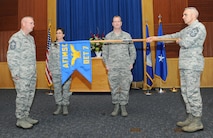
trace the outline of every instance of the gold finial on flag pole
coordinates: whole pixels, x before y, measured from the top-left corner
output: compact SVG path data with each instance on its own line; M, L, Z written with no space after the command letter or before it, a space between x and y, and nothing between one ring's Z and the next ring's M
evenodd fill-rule
M49 19L48 20L48 28L51 28L51 21L53 20Z
M145 19L145 24L148 25L148 21L149 20Z
M159 19L159 23L160 23L162 18L161 14L159 14L158 19Z

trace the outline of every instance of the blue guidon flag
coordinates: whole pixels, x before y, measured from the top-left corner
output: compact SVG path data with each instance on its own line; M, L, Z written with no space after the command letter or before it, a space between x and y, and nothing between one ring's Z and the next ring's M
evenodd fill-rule
M159 42L157 42L156 51L156 61L155 72L156 76L160 77L163 81L166 81L167 76L168 72L167 67L167 62L166 53L165 46L164 42L157 41ZM160 21L158 31L158 36L162 36L163 35L163 31L162 24Z
M91 84L92 80L92 76L91 59L90 40L83 40L81 41L68 41L60 42L60 52L61 70L61 74L62 86L72 74L76 69L79 73L81 73Z

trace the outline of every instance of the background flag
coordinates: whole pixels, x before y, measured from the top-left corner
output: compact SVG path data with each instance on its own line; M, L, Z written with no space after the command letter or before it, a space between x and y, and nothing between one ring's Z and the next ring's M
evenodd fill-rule
M82 41L69 41L61 42L60 45L60 53L61 67L61 71L62 77L61 75L62 83L62 84L71 76L74 71L75 70L76 70L80 73L91 83L92 81L92 77L91 60L91 56L90 41L88 40L84 40Z
M165 48L165 44L162 42L158 41L157 43L156 50L156 61L155 72L156 76L158 76L164 81L166 81L167 75L168 74L167 67L167 62ZM158 36L162 36L163 34L162 24L160 20L159 25L158 32Z
M153 79L154 77L152 63L151 52L150 43L146 43L146 69L147 83L148 87L152 87L153 83ZM146 26L146 37L149 37L149 31L147 23Z
M48 82L48 86L52 86L52 77L50 73L48 64L49 60L49 50L51 45L51 41L50 28L48 28L48 32L47 43L46 55L46 59L45 74L46 78Z

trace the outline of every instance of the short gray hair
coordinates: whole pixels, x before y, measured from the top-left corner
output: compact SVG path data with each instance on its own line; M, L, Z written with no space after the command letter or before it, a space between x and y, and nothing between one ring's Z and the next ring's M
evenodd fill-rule
M199 14L198 10L194 7L188 7L184 9L187 10L191 10L194 14L197 19L199 15Z

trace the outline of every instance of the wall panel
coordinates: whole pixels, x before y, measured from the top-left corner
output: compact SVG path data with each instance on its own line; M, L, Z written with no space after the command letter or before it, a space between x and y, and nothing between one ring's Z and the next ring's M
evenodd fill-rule
M170 23L180 23L184 22L182 20L182 13L185 7L187 7L187 0L171 0L170 10L171 14L171 19Z
M20 21L22 17L27 16L31 16L34 18L35 24L34 30L31 34L34 36L36 45L37 57L37 61L44 61L46 57L45 56L46 47L47 41L47 0L4 0L6 1L1 0L0 3L0 55L0 62L5 62L6 60L6 53L8 46L8 41L11 35L19 30L21 25Z
M204 46L204 50L203 52L205 57L213 57L213 51L212 53L213 45L212 39L213 37L213 14L209 14L212 12L213 2L212 0L204 0L200 1L196 0L172 0L174 1L166 0L162 0L164 1L158 0L153 0L154 2L153 6L154 8L154 27L155 33L153 34L157 35L158 23L158 16L160 12L162 16L163 30L165 35L166 34L174 33L181 30L182 29L187 26L183 23L182 16L182 14L185 8L186 7L190 6L194 6L198 9L200 14L199 16L199 20L206 26L207 32L207 37ZM170 58L177 58L178 56L179 46L176 44L166 44L166 49L167 57Z
M182 17L182 13L183 9L187 6L187 4L186 0L153 0L154 14L154 23L157 24L158 24L158 15L161 14L163 23L178 23L182 22L181 17Z
M1 38L0 43L0 62L5 62L6 60L6 56L8 47L8 43L9 39L11 36L15 31L0 31L0 40Z
M18 26L17 20L18 18L18 9L17 4L18 6L18 0L1 0L0 3L0 31L7 31L16 30Z
M19 20L24 16L30 15L31 16L34 18L35 24L34 30L32 33L35 39L37 55L37 61L44 61L46 57L45 58L45 54L47 43L47 0L19 0Z
M46 57L45 53L47 48L47 30L36 30L32 32L32 34L34 37L36 45L36 57L37 61L44 61Z
M43 30L47 29L47 0L19 0L19 11L18 9L19 20L24 16L28 16L28 15L33 17L35 21L35 28L33 29L38 30Z
M205 22L204 24L206 28L207 32L207 35L206 40L204 46L204 56L207 57L213 57L213 22Z
M199 11L200 15L199 16L199 20L202 22L213 22L213 16L212 12L213 4L213 0L205 0L199 1L201 0L188 0L188 5L191 6L196 7Z

